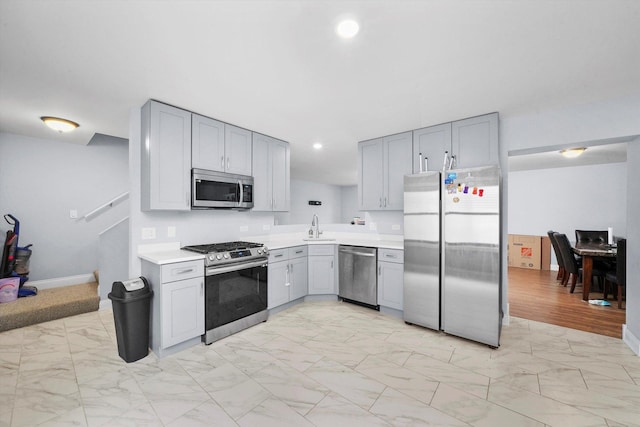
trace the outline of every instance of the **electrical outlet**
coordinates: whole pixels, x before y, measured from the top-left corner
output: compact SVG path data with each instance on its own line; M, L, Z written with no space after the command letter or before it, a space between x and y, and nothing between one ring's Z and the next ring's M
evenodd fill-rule
M78 211L74 209L73 209L69 211L69 215L70 219L77 219L78 217Z
M154 227L150 227L146 228L142 228L142 239L144 240L155 239L156 237L156 228Z
M176 227L174 226L168 226L167 229L167 237L173 238L171 237L176 237Z
M240 226L240 232L248 232L249 228L248 226Z

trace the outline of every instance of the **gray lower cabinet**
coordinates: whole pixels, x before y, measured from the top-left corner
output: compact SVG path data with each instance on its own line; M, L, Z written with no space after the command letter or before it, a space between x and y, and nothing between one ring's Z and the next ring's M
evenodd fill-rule
M378 305L387 307L399 310L403 310L403 283L404 277L403 250L379 248L378 251Z
M204 260L173 263L160 265L142 260L142 275L147 278L154 293L152 298L151 311L151 349L160 357L170 353L170 348L195 338L199 338L204 332L205 327L204 310Z
M254 211L288 211L290 207L290 149L288 143L259 133L253 133L252 166L254 181Z
M269 255L268 274L268 308L271 309L289 302L303 297L308 294L307 263L307 246L296 246L296 247L271 250Z
M358 204L360 210L403 210L403 175L412 173L412 132L404 132L404 133L392 135L367 141L363 141L358 144Z
M191 112L151 100L142 107L141 128L142 135L141 146L141 211L158 210L190 210L191 168Z
M336 279L335 245L309 245L308 252L308 291L309 295L324 295L337 294Z
M454 157L453 168L466 168L480 166L499 165L499 117L497 112L419 129L413 131L413 174L421 171L442 171L444 164L445 152ZM423 162L422 170L420 166L420 154L429 160Z

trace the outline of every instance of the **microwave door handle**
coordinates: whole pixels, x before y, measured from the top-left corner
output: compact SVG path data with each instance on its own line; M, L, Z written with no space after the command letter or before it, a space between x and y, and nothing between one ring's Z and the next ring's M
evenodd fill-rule
M243 200L243 186L240 180L238 180L239 194L238 202L238 206L240 206L242 204Z

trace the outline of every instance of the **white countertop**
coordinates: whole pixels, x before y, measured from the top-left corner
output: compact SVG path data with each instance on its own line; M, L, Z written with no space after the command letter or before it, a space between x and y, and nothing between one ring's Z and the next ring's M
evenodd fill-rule
M138 253L138 257L155 264L160 265L198 260L204 260L205 256L194 252L177 249L173 250L164 250L153 252Z
M329 244L334 245L349 245L403 250L404 246L402 236L392 236L362 235L347 233L328 233L319 240L307 240L299 235L288 234L255 236L245 240L262 243L269 249L273 250L296 246L307 245ZM138 253L138 257L145 260L159 265L203 259L205 255L179 249L179 244L168 244L163 247L152 247L144 250L140 249Z

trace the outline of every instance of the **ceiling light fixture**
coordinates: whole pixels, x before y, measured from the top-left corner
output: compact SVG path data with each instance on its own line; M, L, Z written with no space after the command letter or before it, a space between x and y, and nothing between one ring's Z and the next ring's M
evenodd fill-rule
M574 158L579 156L587 149L584 147L580 147L578 148L574 148L561 150L560 152L564 157L569 158Z
M75 122L66 119L48 116L42 116L41 119L47 126L61 133L64 132L68 132L73 130L80 126Z
M314 143L313 146L314 149L318 150L322 149L323 145L320 143Z
M346 39L353 38L359 31L359 24L355 20L349 19L345 19L338 23L336 27L336 33L341 37Z

